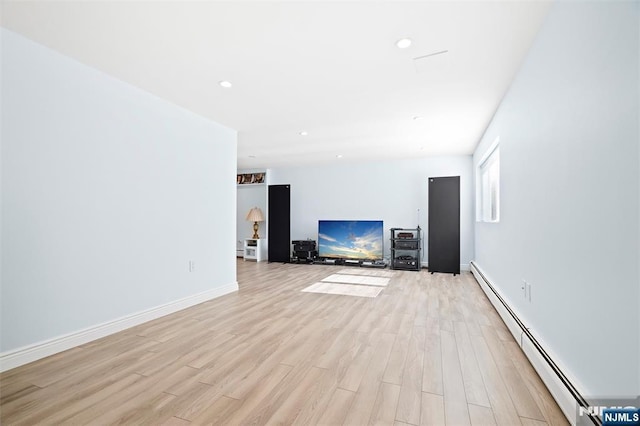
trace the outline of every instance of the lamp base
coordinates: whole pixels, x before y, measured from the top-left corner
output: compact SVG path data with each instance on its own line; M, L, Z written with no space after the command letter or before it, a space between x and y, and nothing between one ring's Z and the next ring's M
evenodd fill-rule
M258 231L259 227L258 222L254 222L253 228L254 232L254 235L251 237L254 239L259 239Z

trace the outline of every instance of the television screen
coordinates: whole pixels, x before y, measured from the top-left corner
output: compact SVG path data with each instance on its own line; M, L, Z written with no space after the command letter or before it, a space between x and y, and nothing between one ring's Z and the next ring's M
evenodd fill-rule
M318 226L318 257L323 258L356 259L361 260L379 260L383 259L383 221L375 221L365 220L353 221L331 220L320 220Z

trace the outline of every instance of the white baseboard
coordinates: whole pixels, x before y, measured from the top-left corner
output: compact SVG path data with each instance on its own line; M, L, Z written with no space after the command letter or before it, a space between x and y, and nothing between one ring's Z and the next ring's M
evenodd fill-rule
M558 377L549 366L536 348L531 340L527 337L523 336L521 347L523 352L529 360L532 365L551 394L562 411L572 425L576 425L577 402Z
M530 362L553 397L567 419L572 425L576 425L576 415L577 401L566 386L562 382L556 373L529 337L496 295L489 284L485 280L482 273L476 264L472 263L471 268L472 273L489 300L496 310ZM543 351L557 364L557 360L553 360L553 355L549 353L548 348ZM535 339L541 347L545 345L536 335ZM515 312L512 306L508 308ZM531 329L525 325L531 334ZM562 372L566 376L568 372ZM500 296L504 301L504 296ZM516 312L515 316L520 316Z
M0 353L0 372L6 371L89 342L124 330L132 327L170 314L213 299L238 290L238 282L230 284L177 300L143 311L135 313L110 321L30 345L5 352Z

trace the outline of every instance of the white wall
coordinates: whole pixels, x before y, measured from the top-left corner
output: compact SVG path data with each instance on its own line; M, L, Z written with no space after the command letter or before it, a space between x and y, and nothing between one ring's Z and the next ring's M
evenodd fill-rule
M237 250L242 250L244 246L244 239L253 237L253 222L246 221L246 217L250 209L254 207L258 207L263 211L266 220L267 210L267 190L269 175L267 172L264 184L249 184L237 185L237 216L236 245ZM266 238L267 234L267 221L259 223L259 233L260 238ZM264 173L266 169L241 169L236 173Z
M639 301L640 284L639 263L639 139L639 3L605 2L558 2L554 6L527 58L474 155L476 164L496 137L500 137L501 173L501 220L498 224L480 223L476 225L476 259L479 266L518 312L587 396L613 396L636 395L640 392ZM521 289L523 278L532 284L532 302L526 302Z
M157 98L3 29L2 34L2 266L0 351L10 351L208 291L237 286L234 254L236 197L235 192L236 132ZM188 273L188 260L195 261L195 272Z
M291 239L317 239L318 220L383 220L385 229L384 242L385 257L389 257L389 229L393 227L412 228L419 224L424 231L425 243L424 262L428 259L426 240L428 225L428 178L442 176L461 176L461 263L466 269L473 256L472 160L471 156L455 156L363 163L339 163L332 166L325 166L271 169L270 174L270 184L291 184Z

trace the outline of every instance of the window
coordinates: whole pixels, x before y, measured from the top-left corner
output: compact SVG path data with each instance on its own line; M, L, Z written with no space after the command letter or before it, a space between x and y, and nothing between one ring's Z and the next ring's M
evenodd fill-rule
M484 222L499 222L500 216L500 156L498 138L496 140L478 166L477 173L478 196L477 197L477 220Z

